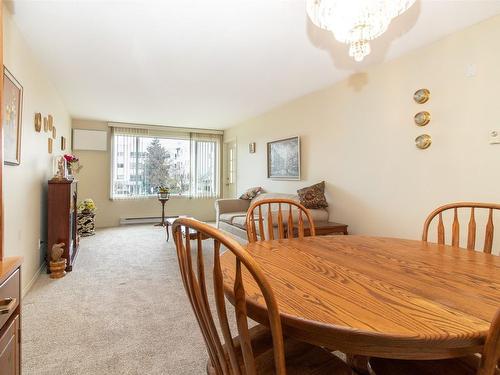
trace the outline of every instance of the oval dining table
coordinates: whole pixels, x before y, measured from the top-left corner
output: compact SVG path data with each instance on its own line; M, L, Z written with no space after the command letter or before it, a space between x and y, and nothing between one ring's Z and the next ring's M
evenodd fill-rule
M278 303L284 334L303 341L356 355L401 359L444 359L480 352L495 311L500 307L500 257L455 247L411 240L362 236L318 236L305 238L262 241L248 244L247 249L262 269L271 285ZM247 272L243 276L249 318L267 325L267 312L261 293ZM233 288L235 265L234 255L228 251L220 256L226 297L234 304Z

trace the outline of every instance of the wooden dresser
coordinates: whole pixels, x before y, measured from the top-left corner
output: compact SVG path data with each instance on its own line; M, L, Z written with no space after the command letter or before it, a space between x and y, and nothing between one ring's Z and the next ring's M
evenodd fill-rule
M17 375L21 373L21 289L21 285L20 280L22 257L8 257L0 262L0 361L0 374L5 375Z
M77 254L79 243L79 237L77 233L77 180L61 180L53 179L48 181L48 229L47 252L47 263L48 265L50 251L53 245L59 243L65 243L63 257L67 259L67 264L66 271L71 271Z

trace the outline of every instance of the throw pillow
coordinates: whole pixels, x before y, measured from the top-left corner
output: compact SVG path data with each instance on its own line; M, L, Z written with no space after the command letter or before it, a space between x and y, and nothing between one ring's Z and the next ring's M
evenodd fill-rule
M324 194L325 187L325 183L323 180L322 182L302 189L297 190L297 194L298 194L301 204L307 208L311 209L315 209L328 207L328 202L327 204L326 198Z
M254 187L246 190L239 198L240 199L247 200L251 200L264 191L262 187Z

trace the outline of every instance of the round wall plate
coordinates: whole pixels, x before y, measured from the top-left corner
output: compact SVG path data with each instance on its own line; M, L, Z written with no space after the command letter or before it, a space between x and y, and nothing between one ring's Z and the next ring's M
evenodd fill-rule
M415 124L419 126L423 126L427 125L430 121L431 120L431 116L429 112L425 111L420 111L422 112L418 112L414 117Z
M415 92L413 97L416 103L421 104L425 103L429 100L430 96L430 92L428 89L422 88L424 89L420 89Z
M426 149L431 145L432 141L431 137L427 134L423 134L419 136L415 139L415 141L416 147L420 149Z

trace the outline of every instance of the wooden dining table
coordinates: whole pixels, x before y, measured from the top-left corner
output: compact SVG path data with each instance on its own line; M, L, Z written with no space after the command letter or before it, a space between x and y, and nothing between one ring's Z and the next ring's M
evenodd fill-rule
M247 249L262 269L271 285L278 303L284 334L303 341L356 355L404 359L441 359L461 356L481 351L494 312L500 307L500 257L454 247L412 240L361 236L322 236L257 242L248 244ZM244 272L243 279L246 295L248 314L252 319L263 324L268 324L266 306L260 291L248 272ZM234 255L228 251L221 255L220 261L224 277L225 296L234 304L233 286L235 267Z

